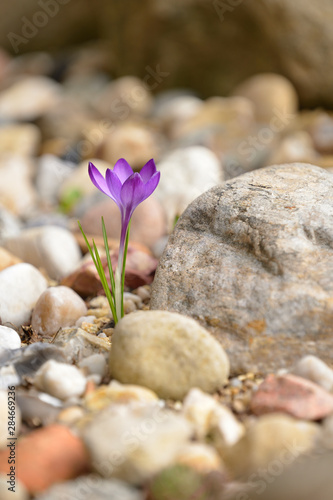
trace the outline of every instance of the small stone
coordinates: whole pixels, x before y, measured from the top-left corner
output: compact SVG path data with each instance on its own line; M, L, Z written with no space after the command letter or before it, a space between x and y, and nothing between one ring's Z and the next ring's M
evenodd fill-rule
M124 300L124 304L123 302L124 308L124 314L128 314L137 310L135 303L131 300Z
M323 433L322 438L322 443L324 448L333 450L333 413L325 418L322 424Z
M0 156L0 173L1 177L0 192L0 203L11 212L16 215L25 217L34 210L37 202L37 194L34 184L33 186L34 165L31 159L18 154L10 153L5 153Z
M97 110L109 119L110 117L115 120L122 120L132 115L146 115L149 111L152 105L152 97L147 87L139 78L132 76L124 76L109 83L105 88L103 92L98 95L94 103Z
M257 415L261 415L266 413L279 412L287 413L294 417L306 420L318 420L323 418L333 412L333 396L316 384L305 379L294 375L280 375L282 376L269 375L254 394L251 403L251 410Z
M86 425L82 432L83 439L90 453L94 469L105 477L116 477L132 484L141 484L152 477L155 473L174 462L178 453L191 436L191 426L185 419L169 410L163 409L155 403L143 403L134 401L130 404L112 404L98 413L92 421Z
M213 470L222 470L222 462L220 457L217 452L213 447L206 444L191 442L186 444L185 444L178 454L176 460L178 464L184 465L194 469L195 470L200 473L206 473Z
M90 355L97 353L107 354L110 350L110 341L102 339L79 328L62 328L57 334L53 342L56 346L63 347L63 350L68 360L78 363L84 358Z
M232 447L219 449L222 458L230 470L236 478L241 478L248 479L252 473L256 473L263 468L266 469L271 464L278 463L281 471L292 462L300 455L310 450L314 445L320 434L320 428L317 424L296 420L289 416L278 414L269 414L261 417L250 425L245 435Z
M333 154L333 120L331 116L325 112L321 112L315 119L310 131L313 141L316 150L323 154Z
M324 389L329 392L333 392L333 370L325 363L316 356L309 355L304 357L299 361L296 364L289 372L297 376L302 377L311 381L320 386Z
M304 131L299 131L284 138L283 139L276 150L274 150L266 162L266 165L291 163L296 162L315 163L318 158L318 153L315 152L310 135Z
M174 125L178 125L181 123L194 117L203 106L203 101L198 97L191 95L178 95L174 96L165 96L162 102L155 106L154 115L158 117L162 122L168 133L172 129Z
M65 426L57 424L53 424L33 431L23 438L18 441L16 445L16 468L17 478L23 483L30 493L35 493L43 491L55 483L74 478L90 471L90 461L86 450L81 440L76 436ZM0 471L5 474L9 472L8 455L7 449L0 452Z
M150 299L150 288L146 286L141 286L136 289L135 292L141 299L144 302Z
M222 347L208 332L192 319L178 314L164 311L138 311L123 318L117 323L112 339L110 365L112 376L123 383L135 383L149 388L163 398L182 399L193 386L208 392L213 392L225 384L229 374L229 361Z
M3 324L7 323L11 323L18 326L25 324L29 322L32 310L41 294L47 289L47 283L44 277L36 268L29 264L25 263L20 263L7 268L0 272L0 317Z
M19 385L21 381L21 377L18 374L13 365L8 365L10 366L2 366L0 369L0 390L5 390L10 386L15 386ZM6 350L7 352L10 350ZM3 349L0 350L3 351Z
M140 308L141 304L142 306L142 301L140 297L136 294L128 292L124 292L124 300L132 301L135 304L136 308Z
M16 370L20 377L33 376L36 372L47 360L52 359L63 362L65 361L65 356L64 351L55 345L44 342L35 342L16 351L12 351L14 358L11 360L14 365Z
M100 410L106 407L111 403L121 403L126 404L132 401L138 401L144 403L156 401L158 400L157 394L143 387L134 385L121 384L113 380L108 386L102 386L97 389L85 397L85 405L89 410L96 411Z
M96 318L96 316L94 315L90 315L86 316L82 316L75 322L75 326L80 327L83 323L88 324L89 324L93 325Z
M249 78L243 82L233 91L233 95L242 96L252 101L255 106L257 121L265 123L272 123L272 125L280 126L282 129L289 125L298 108L298 99L296 91L291 82L282 75L271 73L262 73Z
M55 226L42 226L23 230L18 236L6 239L5 248L26 262L45 269L50 277L56 279L60 279L72 272L80 262L81 256L81 252L77 243L73 235L67 230L63 228Z
M0 390L0 449L6 449L8 442L8 438L14 438L18 436L20 431L21 425L21 412L16 400L15 391L11 391L11 389L7 388L4 390ZM12 415L15 418L11 421L8 417ZM9 434L14 431L13 435Z
M109 307L108 299L104 296L99 296L92 298L89 302L89 307L95 309L93 308L100 309L100 308L104 309Z
M124 122L117 125L117 127L106 135L101 148L101 156L104 161L114 165L119 158L126 156L126 159L133 169L140 170L149 159L159 157L159 150L155 135L148 127L133 123L128 123Z
M30 124L16 124L14 125L9 125L0 127L0 147L1 153L6 152L18 154L24 156L35 156L37 155L41 140L41 134L39 129L36 125Z
M16 235L20 233L22 224L19 218L2 206L0 206L0 244L2 245L5 240L9 237Z
M40 76L28 76L14 83L14 84L0 93L0 114L3 120L13 121L18 120L33 120L38 117L57 104L59 100L61 86L54 81L48 78Z
M125 483L115 479L108 480L96 475L86 475L80 477L74 481L67 481L61 484L56 484L43 493L34 498L37 500L72 500L77 499L79 494L80 500L144 500L144 494L135 488L132 487Z
M62 400L65 400L74 396L80 396L84 393L86 385L86 378L76 366L60 363L54 360L50 360L45 363L42 366L35 375L33 382L37 388L53 396Z
M162 161L158 163L157 168L161 173L161 179L155 196L164 208L167 215L168 228L170 233L175 222L175 218L180 216L187 206L196 198L201 194L211 188L223 182L223 174L222 167L216 155L210 150L202 146L193 146L176 150L167 155Z
M22 413L22 420L27 424L32 427L49 425L55 422L60 411L63 405L62 401L44 392L37 392L33 389L26 391L17 390L17 401Z
M199 439L205 438L209 433L213 432L217 439L224 442L225 446L232 446L242 437L245 431L244 426L238 421L227 407L220 404L211 396L194 387L189 392L184 400L183 405L182 412L194 427L196 435Z
M56 204L58 201L59 190L62 183L69 177L73 170L74 164L70 162L66 162L51 154L45 154L39 158L36 180L36 184L39 196L44 203L48 205Z
M0 347L3 347L7 349L17 349L21 347L21 339L17 332L11 328L4 326L0 326Z
M1 247L0 248L0 271L1 271L11 266L22 262L23 261L5 249Z
M83 408L79 406L71 406L67 408L65 408L58 413L57 419L58 423L69 426L74 424L79 420L85 416L85 412Z
M175 123L171 131L171 135L173 139L180 139L185 145L192 144L211 144L211 140L207 139L215 135L221 130L224 137L224 144L228 146L225 150L220 152L224 156L226 149L230 149L230 139L234 138L235 132L239 139L239 132L245 133L250 131L250 126L254 125L254 107L250 100L243 97L222 97L214 96L207 99L199 108L196 114L190 118Z
M89 375L90 374L95 374L99 375L103 378L107 373L108 369L106 360L104 355L96 353L89 356L85 358L79 363L79 367L82 369L86 369Z
M33 330L47 337L53 335L60 329L67 326L74 326L77 319L84 315L87 311L86 305L79 295L70 288L64 286L50 287L40 296L33 311L31 323Z
M20 481L15 478L15 490L10 490L10 484L8 484L8 476L4 475L5 474L0 474L0 496L1 500L29 500L30 496L27 490L24 485Z
M226 481L225 475L215 471L204 474L199 473L191 467L177 464L167 468L156 474L148 486L148 498L152 500L187 500L191 499L210 500L223 500L227 498L224 494L224 489Z

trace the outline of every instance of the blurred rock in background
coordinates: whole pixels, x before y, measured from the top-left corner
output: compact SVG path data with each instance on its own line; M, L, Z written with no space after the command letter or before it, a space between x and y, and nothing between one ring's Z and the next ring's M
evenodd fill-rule
M121 0L99 0L94 3L84 0L28 0L14 4L8 0L2 0L0 7L0 43L10 54L17 55L32 51L63 49L63 70L71 56L68 47L87 41L99 40L104 47L98 57L101 70L106 70L116 77L127 75L136 75L144 80L153 91L157 82L160 90L175 87L191 88L203 96L228 94L236 85L249 76L262 72L275 72L286 76L295 86L302 104L306 106L333 105L333 69L329 63L333 56L333 3L329 0L319 0L315 3L302 0L204 0L188 0L180 2L173 0ZM96 53L91 57L96 64Z

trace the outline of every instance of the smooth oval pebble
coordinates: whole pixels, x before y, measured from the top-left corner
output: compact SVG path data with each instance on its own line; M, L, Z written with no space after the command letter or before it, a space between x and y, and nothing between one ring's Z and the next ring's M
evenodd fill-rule
M0 316L2 323L11 323L18 326L27 323L30 318L32 309L40 296L47 287L47 281L39 271L31 265L26 263L20 263L5 269L0 272Z
M81 256L81 251L74 237L70 231L59 226L45 225L46 226L35 227L24 229L19 235L8 238L4 243L5 248L23 260L37 267L41 267L45 269L50 277L56 279L60 279L73 272L79 263Z
M212 187L223 182L223 172L219 161L217 157L212 151L200 145L177 149L168 154L162 161L158 163L157 168L161 173L161 179L155 195L165 209L166 213L169 232L173 229L175 218L180 216L187 206L198 196Z
M303 357L302 359L297 362L290 372L295 375L302 377L311 381L319 385L327 391L332 392L333 388L333 370L325 363L317 357L312 355L308 355Z
M117 325L113 334L110 361L110 365L112 376L123 383L142 385L151 389L163 398L182 399L192 387L197 387L207 392L213 392L225 384L229 374L229 360L221 345L202 327L194 320L176 313L164 311L139 311L124 317Z
M0 326L0 347L3 347L7 349L17 349L21 347L21 341L20 337L17 332L13 329L5 326Z
M86 384L86 379L76 366L58 362L54 360L50 360L45 363L42 366L36 373L33 383L39 389L49 394L62 400L64 400L74 396L81 396L85 390Z
M61 328L68 326L74 326L77 320L86 314L87 310L85 303L77 293L71 289L65 286L49 287L40 297L33 311L32 318L32 326L35 331L44 335L49 336L54 334Z

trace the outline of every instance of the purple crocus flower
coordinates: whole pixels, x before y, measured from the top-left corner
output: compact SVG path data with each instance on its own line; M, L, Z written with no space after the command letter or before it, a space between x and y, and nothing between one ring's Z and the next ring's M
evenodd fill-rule
M107 169L105 178L90 161L88 168L90 179L97 188L115 201L120 210L122 226L120 242L120 252L122 252L124 246L128 225L134 211L137 206L151 195L158 185L160 178L160 174L157 170L153 159L149 160L144 166L139 173L133 171L129 164L125 159L121 158L116 163L113 170Z
M123 265L125 241L130 220L134 211L137 206L151 195L158 185L160 178L160 174L157 170L153 159L149 160L144 166L139 173L133 171L128 162L124 158L117 160L113 170L107 169L104 177L90 161L88 169L90 178L94 185L101 191L114 200L121 212L121 233L119 249L118 264L115 277L116 285L116 302L119 306L121 302L120 293L120 282Z

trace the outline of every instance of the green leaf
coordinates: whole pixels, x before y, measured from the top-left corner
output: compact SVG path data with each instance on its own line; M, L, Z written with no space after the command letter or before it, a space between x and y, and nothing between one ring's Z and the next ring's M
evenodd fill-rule
M129 236L131 224L131 220L130 219L128 226L127 232L126 235L124 251L123 262L122 270L121 283L121 317L124 317L124 308L123 301L124 291L125 271L127 252L128 248Z
M95 242L93 240L93 245L95 253L97 263L96 268L98 272L102 285L109 303L115 323L119 322L118 321L115 305L114 300L112 296L108 285L106 276L103 267Z
M104 220L103 216L102 218L102 227L104 243L105 248L106 252L107 261L110 279L111 286L113 297L115 297L115 286L114 275L110 256L110 252L109 248L107 235Z
M119 322L118 321L115 306L114 300L111 294L107 281L103 267L96 245L93 240L93 244L94 252L92 249L85 234L81 225L78 220L78 224L88 249L100 278L104 291L109 303L115 323Z

